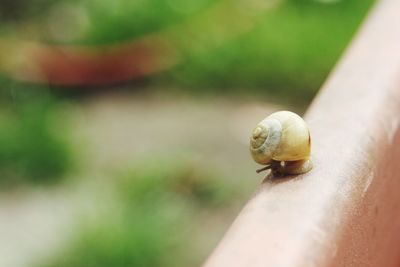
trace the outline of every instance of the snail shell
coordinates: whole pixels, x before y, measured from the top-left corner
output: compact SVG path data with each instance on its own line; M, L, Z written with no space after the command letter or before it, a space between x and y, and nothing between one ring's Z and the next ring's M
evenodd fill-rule
M258 164L268 165L267 168L271 168L273 172L285 174L298 174L307 172L313 167L309 159L311 150L311 140L308 128L304 120L295 113L287 111L280 111L272 114L260 122L253 131L250 140L250 151L253 158Z

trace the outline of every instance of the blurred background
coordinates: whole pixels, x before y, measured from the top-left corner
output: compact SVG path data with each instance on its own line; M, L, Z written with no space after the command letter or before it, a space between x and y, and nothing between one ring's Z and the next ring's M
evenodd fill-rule
M248 154L248 135L256 123L273 111L285 109L303 113L356 31L374 1L369 0L26 0L0 0L0 266L15 267L58 267L199 266L215 246L262 178L255 174L256 165Z

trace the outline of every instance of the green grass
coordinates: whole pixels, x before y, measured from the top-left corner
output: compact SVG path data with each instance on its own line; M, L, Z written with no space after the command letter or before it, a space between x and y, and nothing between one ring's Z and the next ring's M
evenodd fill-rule
M96 218L84 222L71 242L64 247L60 252L47 263L38 265L44 267L125 267L138 266L142 267L173 266L190 266L199 265L202 259L196 254L196 247L199 240L198 228L204 231L203 224L221 214L230 206L230 202L239 197L233 183L224 183L212 172L206 172L186 161L163 160L158 158L157 165L149 167L149 163L130 168L119 175L113 181L115 197L114 201L98 198L97 205L102 210Z

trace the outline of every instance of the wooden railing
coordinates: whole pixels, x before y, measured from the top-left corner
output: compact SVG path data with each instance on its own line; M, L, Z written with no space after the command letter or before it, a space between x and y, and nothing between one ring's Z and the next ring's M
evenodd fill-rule
M210 267L269 267L337 266L350 267L375 266L383 267L400 266L400 60L400 0L381 0L377 4L347 51L315 99L305 116L310 128L313 142L312 155L315 168L305 175L280 179L265 178L256 193L243 209L220 243L203 266Z

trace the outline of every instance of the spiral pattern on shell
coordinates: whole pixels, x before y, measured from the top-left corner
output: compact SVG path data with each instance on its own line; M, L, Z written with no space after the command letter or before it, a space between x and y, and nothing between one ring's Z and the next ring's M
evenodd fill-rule
M311 140L308 128L303 119L293 112L285 111L280 111L270 115L259 123L254 129L250 138L250 151L253 158L256 162L264 165L269 164L274 160L277 161L295 161L308 159L310 155Z

